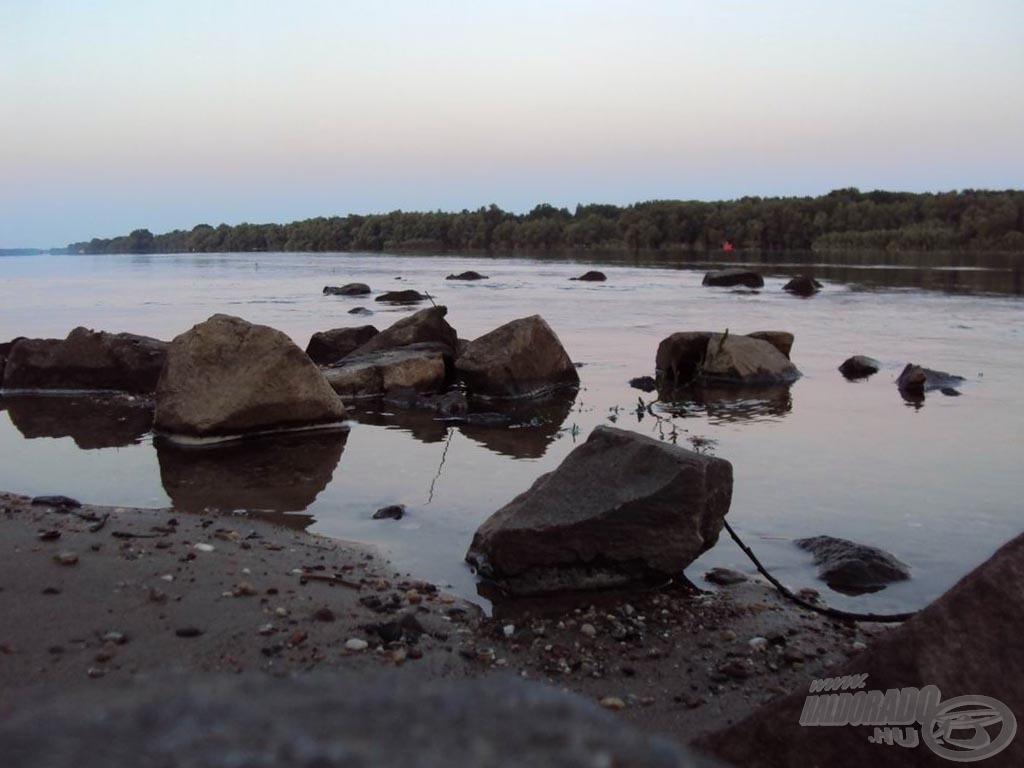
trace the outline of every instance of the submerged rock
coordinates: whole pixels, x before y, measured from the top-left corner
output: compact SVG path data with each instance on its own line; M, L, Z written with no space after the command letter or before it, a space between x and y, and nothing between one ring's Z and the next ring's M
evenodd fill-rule
M577 277L570 278L570 280L575 281L602 282L608 280L605 274L599 271L591 270Z
M749 338L759 339L768 342L777 349L788 359L791 357L791 353L795 338L792 333L783 331L759 331L747 334Z
M715 567L704 573L704 579L710 583L720 586L729 586L748 581L748 577L740 571L722 567Z
M458 274L449 274L446 278L446 280L452 280L473 281L489 279L487 276L474 271L466 271Z
M964 377L922 367L918 365L908 363L903 370L897 380L898 389L906 396L915 397L922 397L928 391L947 389L954 389L965 381Z
M801 374L785 355L773 344L760 338L703 332L682 332L671 335L660 343L656 357L656 367L659 379L666 388L689 385L724 384L751 386L769 386L795 381Z
M893 582L910 579L910 570L908 566L889 553L877 548L830 536L817 536L796 540L797 546L812 553L819 568L819 577L834 590L851 594L878 591Z
M4 366L3 389L102 390L149 394L156 388L167 352L167 343L153 338L125 333L114 334L77 327L64 339L21 339L12 344Z
M385 350L406 347L413 344L432 343L444 345L449 351L449 356L454 357L457 344L457 332L445 319L448 311L445 306L433 306L419 311L399 320L379 334L374 334L350 354L357 355L365 355Z
M838 369L845 378L850 379L855 379L864 378L872 375L880 370L881 365L876 359L861 355L856 355L849 358L842 363Z
M354 315L367 316L374 315L373 311L367 308L363 307L356 307L349 310L348 309L348 313Z
M472 341L457 359L455 367L472 394L486 397L505 398L528 397L546 393L557 387L578 385L580 376L557 336L542 317L534 315L512 321Z
M447 378L447 368L444 351L438 345L424 344L390 349L364 354L352 354L334 366L323 369L323 374L330 386L343 398L355 398L378 397L397 390L411 390L417 392L437 392L444 388Z
M449 392L442 395L425 395L413 390L393 390L386 395L385 402L402 409L434 412L442 419L462 419L468 416L469 409L467 398L462 392L456 391Z
M707 272L704 277L702 284L706 286L718 286L723 287L744 286L750 288L763 288L764 282L762 275L755 271L738 268L733 268Z
M345 408L315 364L285 334L270 327L252 324L240 318L217 314L175 338L168 349L167 361L156 391L155 429L165 433L195 437L227 436L287 428L300 428L339 422L345 415Z
M402 504L395 504L386 506L379 509L372 515L373 519L378 520L387 519L400 520L404 517L406 506Z
M491 516L478 528L466 558L482 575L497 582L511 593L523 594L621 584L651 576L676 576L703 552L715 545L732 497L732 465L725 460L696 453L632 432L599 425L554 471L539 478L532 487Z
M372 291L367 284L361 283L350 283L343 286L325 286L323 290L323 295L355 296L368 294Z
M884 692L895 689L935 687L936 703L962 696L993 698L1019 719L1024 710L1024 645L1016 641L1024 632L1024 535L1019 535L906 623L873 639L868 648L846 662L815 676L837 680L849 675L868 675L863 690ZM956 765L956 757L946 760L933 752L939 746L963 761L966 755L980 761L977 765L1024 765L1024 740L1019 732L1014 739L1006 716L975 729L976 720L952 737L972 741L987 750L953 750L948 742L941 744L932 738L930 727L920 729L920 746L908 749L869 742L872 726L810 727L802 724L808 693L806 686L790 695L776 699L739 722L699 740L698 745L733 765L767 768L807 764L809 755L818 766L865 765L884 767ZM995 760L980 760L1003 750ZM909 728L918 735L916 723ZM936 734L948 733L937 727Z
M783 290L797 295L806 297L815 294L822 288L822 284L810 276L802 275L793 278L783 286Z
M387 292L376 297L376 302L382 302L400 304L415 304L426 300L430 297L426 294L422 294L415 290L409 289L410 290L392 291Z
M378 329L370 325L341 328L314 333L306 347L306 354L316 363L320 365L330 365L340 360L379 334Z

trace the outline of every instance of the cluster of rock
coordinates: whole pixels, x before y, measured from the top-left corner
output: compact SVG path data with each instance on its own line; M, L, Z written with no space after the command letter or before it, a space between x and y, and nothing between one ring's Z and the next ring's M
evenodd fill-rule
M731 268L712 271L705 274L702 284L706 286L727 287L743 287L751 289L763 288L764 284L764 277L756 271L740 268ZM798 296L808 297L820 291L823 286L820 282L808 275L798 275L790 280L783 286L783 290Z

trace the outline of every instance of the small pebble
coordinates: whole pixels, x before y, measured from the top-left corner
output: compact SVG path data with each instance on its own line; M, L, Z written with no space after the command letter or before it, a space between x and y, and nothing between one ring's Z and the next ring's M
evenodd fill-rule
M368 647L368 643L364 640L357 638L351 638L345 642L345 648L350 651L360 652L365 651Z
M607 696L600 699L599 704L603 707L610 710L617 711L625 709L626 705L624 701L621 698L613 696Z

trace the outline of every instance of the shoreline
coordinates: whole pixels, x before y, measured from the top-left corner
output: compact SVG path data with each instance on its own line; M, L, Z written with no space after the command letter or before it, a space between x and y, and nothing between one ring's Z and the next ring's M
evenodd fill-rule
M203 515L172 509L34 504L29 497L0 492L0 612L6 620L0 630L0 718L14 711L24 696L44 691L124 685L170 672L300 674L317 669L342 669L361 674L386 666L433 679L507 673L562 688L603 704L637 727L685 743L742 719L768 700L804 687L824 670L860 651L886 628L827 619L784 602L771 588L756 580L707 593L677 582L658 589L598 592L494 602L494 616L411 575L398 573L380 553L366 544L329 538L246 515Z

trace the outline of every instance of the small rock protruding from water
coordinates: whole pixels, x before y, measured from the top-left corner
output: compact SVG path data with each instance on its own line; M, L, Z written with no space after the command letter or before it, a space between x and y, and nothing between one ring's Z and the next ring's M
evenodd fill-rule
M471 281L475 281L488 279L490 278L475 271L470 270L457 274L449 274L445 280Z
M648 393L655 391L657 388L657 382L652 376L643 376L631 379L629 382L630 387Z
M748 577L743 573L736 570L723 567L714 567L704 573L704 579L710 583L720 586L730 586L747 581Z
M733 268L707 272L702 281L703 286L727 287L744 286L748 288L760 288L764 286L764 280L762 275L755 271L738 268Z
M370 294L371 290L367 284L355 282L340 286L325 286L323 289L323 295L356 296Z
M905 398L913 400L922 400L927 391L953 389L965 381L964 377L944 372L925 368L919 365L908 363L903 370L897 380L897 386Z
M607 279L606 275L599 271L591 270L577 277L570 278L571 281L600 282L606 281Z
M425 301L430 297L415 290L409 289L410 290L392 291L386 292L376 297L375 301L396 304L413 304Z
M840 365L838 369L843 376L850 380L865 378L872 375L880 370L881 365L876 359L861 355L856 355L847 359Z
M877 591L894 582L909 579L911 571L907 565L891 554L878 548L831 536L816 536L795 541L796 545L813 554L815 562L819 567L818 575L831 589L848 594L858 594Z
M783 287L784 290L792 294L804 297L809 297L820 291L823 286L819 281L808 275L801 275L791 279Z
M400 520L404 517L406 509L405 505L399 504L385 506L379 509L371 516L376 520L391 519L396 520Z

